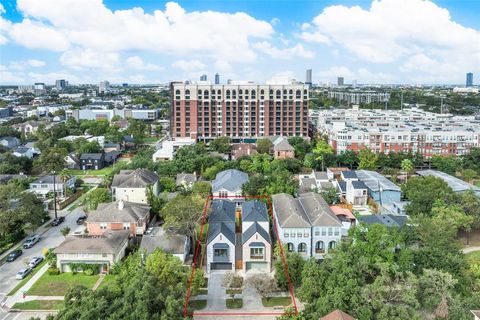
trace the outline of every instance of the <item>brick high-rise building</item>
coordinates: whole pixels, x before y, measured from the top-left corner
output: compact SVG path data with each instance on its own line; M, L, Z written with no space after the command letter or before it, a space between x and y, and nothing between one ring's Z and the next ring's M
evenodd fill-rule
M187 137L204 141L212 140L220 136L229 136L235 141L246 139L254 140L260 137L280 135L289 136L308 136L308 108L309 90L308 85L294 83L290 84L269 84L261 85L248 82L244 83L233 83L225 85L199 84L193 84L181 82L172 82L171 87L171 109L171 137Z

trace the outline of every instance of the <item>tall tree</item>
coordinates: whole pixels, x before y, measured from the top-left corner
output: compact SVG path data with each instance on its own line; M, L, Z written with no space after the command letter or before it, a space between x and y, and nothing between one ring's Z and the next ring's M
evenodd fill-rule
M273 148L273 144L271 140L266 138L261 138L263 139L258 139L256 143L257 147L257 151L261 154L269 154L272 148Z
M218 137L211 142L210 143L210 147L211 149L220 153L230 153L231 147L230 148L231 139L228 137Z
M359 151L358 159L359 157L359 164L358 168L361 169L370 170L374 170L378 167L377 166L378 155L374 153L369 149L363 149Z
M65 158L68 153L66 149L54 147L48 149L43 151L39 158L34 161L34 165L35 171L40 172L44 172L49 173L53 171L60 172L65 166Z
M162 210L162 215L165 221L165 227L167 228L171 227L182 231L196 240L196 228L201 220L203 213L203 208L206 200L197 195L188 196L178 195L167 203Z
M313 150L313 154L314 154L316 160L321 162L321 170L324 171L325 161L326 156L330 154L333 154L333 150L331 146L326 142L323 140L319 140L316 144Z

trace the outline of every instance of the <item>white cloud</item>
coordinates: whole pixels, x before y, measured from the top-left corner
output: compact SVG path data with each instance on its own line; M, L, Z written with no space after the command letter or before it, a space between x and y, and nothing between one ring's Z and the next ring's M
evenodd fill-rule
M270 21L271 25L275 26L275 25L279 24L281 20L280 19L275 17L276 18L271 19Z
M191 71L198 70L206 68L205 64L198 60L178 60L172 63L172 67L186 71Z
M46 65L45 61L38 60L34 59L30 59L28 60L27 61L28 65L32 67L42 67Z
M442 81L452 79L452 74L456 72L463 73L468 70L475 70L480 68L480 31L465 27L453 21L448 11L429 0L373 0L370 8L365 10L358 6L349 7L341 5L327 7L309 24L304 24L300 37L306 41L330 44L345 49L361 60L372 63L388 63L403 64L402 71L416 73L420 70L427 74L448 77Z
M11 38L17 43L27 48L34 49L46 49L52 51L63 51L68 49L70 45L66 35L52 27L50 27L41 22L35 21L29 19L25 19L20 23L16 23L12 24L8 33Z
M301 43L289 48L285 48L281 49L273 46L268 42L264 41L262 42L255 43L251 46L259 51L272 57L278 59L290 59L295 57L308 58L313 58L316 54L312 51L305 49Z
M144 63L144 62L141 57L137 56L131 56L126 59L126 63L127 67L137 70L146 71L158 71L163 69L162 67L157 65L148 63Z
M336 81L337 77L344 77L346 83L350 83L354 80L356 80L360 83L367 83L371 84L380 83L393 83L395 78L391 75L386 73L379 72L379 73L372 72L365 68L360 68L356 70L352 70L345 66L333 66L327 69L321 70L317 73L315 73L315 77L322 82Z
M138 7L130 9L113 11L107 8L101 0L17 0L17 8L26 17L21 23L14 23L9 34L16 42L29 48L39 48L57 51L65 51L69 46L105 52L114 52L132 50L141 50L184 55L194 53L228 61L252 61L257 57L250 46L250 39L269 39L274 32L272 25L266 21L258 20L245 13L226 13L211 11L199 11L187 12L175 2L168 2L163 10L156 10L151 14Z
M217 60L214 65L215 71L218 72L225 73L229 73L233 71L233 69L230 63L224 60Z
M119 68L120 57L118 53L110 52L105 52L95 51L91 49L84 49L77 48L66 51L60 57L60 61L63 66L69 67L73 69L92 68L97 69L114 70Z

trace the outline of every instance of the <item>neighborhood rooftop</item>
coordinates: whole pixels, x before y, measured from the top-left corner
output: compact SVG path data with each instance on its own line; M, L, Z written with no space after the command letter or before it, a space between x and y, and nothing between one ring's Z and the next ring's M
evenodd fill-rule
M88 218L88 222L116 222L118 223L135 222L146 217L150 211L150 206L145 204L134 203L121 200L115 202L107 203L103 203L99 204L97 209L89 213Z
M461 192L466 191L470 189L475 191L476 193L480 193L480 188L472 185L466 182L446 173L437 170L433 170L429 169L430 170L421 170L417 171L418 174L422 176L433 176L439 178L443 180L451 187L454 192Z
M112 187L135 188L143 188L149 185L155 184L159 179L157 174L148 170L144 169L137 169L133 170L121 170L120 173L115 175L112 182Z
M373 171L365 170L356 170L356 173L359 180L364 182L369 189L374 192L389 190L396 191L401 191L400 187L395 184L391 181L382 175L377 172Z
M148 255L158 248L167 253L178 254L182 254L184 251L184 245L186 240L186 236L181 234L170 232L161 227L154 227L150 234L143 235L141 242L140 249L141 253L144 249Z
M214 193L224 189L228 191L235 191L248 181L248 175L245 173L235 169L230 169L218 173L215 179L212 184L212 192Z
M128 230L121 230L117 231L111 231L101 236L74 236L76 235L68 236L54 251L55 254L70 254L74 253L83 254L105 254L103 253L112 254L117 253L121 245L126 241L128 234Z

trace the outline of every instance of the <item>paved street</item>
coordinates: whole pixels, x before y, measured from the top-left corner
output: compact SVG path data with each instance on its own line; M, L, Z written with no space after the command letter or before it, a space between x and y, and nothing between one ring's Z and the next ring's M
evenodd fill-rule
M23 249L23 254L16 260L14 262L6 263L0 267L0 301L3 301L9 291L15 287L20 280L15 279L15 275L18 271L20 269L25 267L25 263L35 256L43 256L42 249L45 248L57 247L64 240L63 236L59 230L67 226L71 228L71 233L82 230L86 227L82 226L79 226L75 223L78 217L84 214L83 210L81 208L77 208L70 213L66 210L57 212L59 216L65 216L65 222L59 226L50 228L42 235L40 240L36 245L29 249ZM0 310L0 320L2 320L6 315L3 310ZM4 319L23 319L21 318L14 318L10 317Z
M26 312L14 312L6 314L0 312L0 320L28 320L33 317L40 317L41 319L45 319L47 315L56 313L54 312L43 312L33 311L30 311Z

